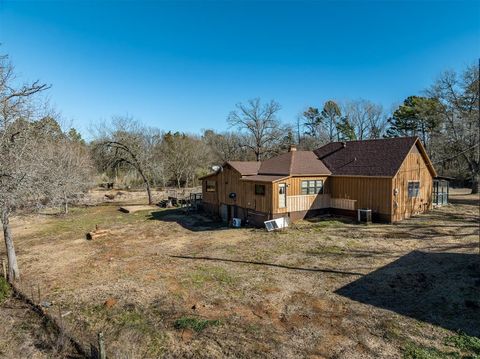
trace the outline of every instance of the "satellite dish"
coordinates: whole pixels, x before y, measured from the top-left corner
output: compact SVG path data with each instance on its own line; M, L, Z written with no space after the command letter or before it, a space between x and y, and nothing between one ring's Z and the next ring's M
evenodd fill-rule
M215 165L211 167L214 172L218 172L221 168L221 166Z

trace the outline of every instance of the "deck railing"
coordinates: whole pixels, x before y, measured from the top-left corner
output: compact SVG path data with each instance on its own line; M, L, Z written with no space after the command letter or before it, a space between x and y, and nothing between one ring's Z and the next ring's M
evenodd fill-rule
M335 208L349 210L355 210L356 200L345 199L339 198L331 198L331 194L319 194L317 195L303 195L287 196L287 205L288 211L292 212L297 211L301 211L326 208Z

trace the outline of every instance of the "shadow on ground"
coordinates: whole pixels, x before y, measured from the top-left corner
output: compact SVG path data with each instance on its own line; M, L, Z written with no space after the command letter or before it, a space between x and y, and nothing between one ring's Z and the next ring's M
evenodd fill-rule
M310 223L319 224L328 224L334 222L332 223L345 224L352 224L356 223L354 219L354 218L344 216L329 214L326 215L314 216L305 217L304 220Z
M359 302L382 308L454 331L460 330L469 335L480 336L480 255L476 254L450 253L428 253L413 251L393 262L339 289L335 293Z
M480 200L472 195L472 197L450 195L449 197L449 201L451 204L470 205L478 206L480 204Z
M192 260L209 261L213 261L229 263L235 263L256 265L270 267L292 270L312 272L319 272L335 274L348 275L353 275L360 276L364 274L357 272L342 271L331 269L311 268L291 266L273 263L246 260L222 258L199 256L171 255L169 256L172 258Z
M148 219L153 220L157 220L167 222L174 222L189 230L197 232L200 231L208 231L217 230L228 229L225 223L205 216L200 213L186 213L184 209L178 208L171 209L167 209L152 212L148 218Z

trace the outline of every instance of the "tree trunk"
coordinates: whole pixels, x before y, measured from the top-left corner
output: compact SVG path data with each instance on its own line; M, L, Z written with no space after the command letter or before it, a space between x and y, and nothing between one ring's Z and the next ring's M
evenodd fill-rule
M66 193L64 193L64 214L68 214L68 199Z
M151 192L151 190L149 182L147 178L141 170L140 168L137 168L138 173L139 173L142 178L143 181L146 186L147 193L148 199L148 203L149 205L153 205L153 200Z
M472 182L471 193L474 194L478 194L479 192L479 188L480 184L479 181L479 176L476 172L472 177Z
M148 198L148 203L149 205L153 205L153 199L152 197L150 185L148 181L145 181L146 185L146 187Z
M4 237L7 252L8 266L8 277L7 279L9 283L12 283L20 278L20 273L18 267L15 250L10 228L9 219L10 211L7 209L2 209L2 221Z

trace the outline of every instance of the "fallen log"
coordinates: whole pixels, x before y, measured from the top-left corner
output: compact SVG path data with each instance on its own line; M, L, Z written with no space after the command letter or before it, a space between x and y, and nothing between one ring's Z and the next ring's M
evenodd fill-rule
M134 213L140 211L153 210L157 209L157 206L149 205L130 205L132 206L127 206L119 207L119 211L123 212L124 213Z
M108 230L104 230L98 229L97 230L89 232L86 233L86 239L88 240L92 240L104 237L110 233Z

